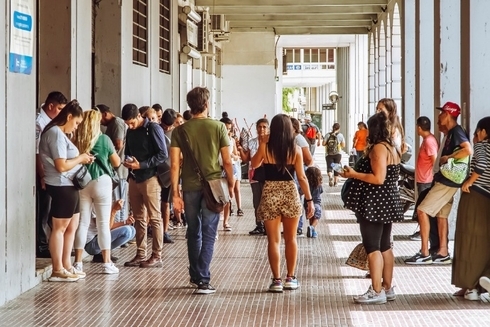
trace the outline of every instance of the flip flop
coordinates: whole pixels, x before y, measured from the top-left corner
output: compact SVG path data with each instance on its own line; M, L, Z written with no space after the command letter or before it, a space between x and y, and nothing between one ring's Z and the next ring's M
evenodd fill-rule
M227 224L228 225L224 225L224 230L227 231L232 231L232 230L231 226Z

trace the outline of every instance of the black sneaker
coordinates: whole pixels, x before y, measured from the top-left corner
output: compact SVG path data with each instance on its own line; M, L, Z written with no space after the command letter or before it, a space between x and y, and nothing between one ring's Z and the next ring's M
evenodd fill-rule
M164 233L164 235L163 239L164 243L174 243L174 241L173 241L168 233Z
M432 256L433 265L434 264L438 264L442 265L451 264L452 262L451 258L449 254L447 256L443 256L439 254L434 255L436 256Z
M303 234L303 230L300 228L298 228L297 231L297 236L302 236Z
M410 240L415 241L420 241L421 239L420 232L418 231L414 233L415 234L410 235Z
M97 263L103 263L103 257L101 253L94 255L93 258L92 262ZM115 263L117 262L119 258L111 255L111 260L114 264Z
M265 230L264 228L260 226L255 226L257 227L253 230L249 232L249 235L261 235L265 234Z
M208 283L199 282L199 283L194 293L197 294L212 294L216 292L216 289L213 287Z
M413 257L409 258L404 261L406 264L415 265L428 265L433 263L432 257L430 254L427 256L423 256L421 252L417 252Z

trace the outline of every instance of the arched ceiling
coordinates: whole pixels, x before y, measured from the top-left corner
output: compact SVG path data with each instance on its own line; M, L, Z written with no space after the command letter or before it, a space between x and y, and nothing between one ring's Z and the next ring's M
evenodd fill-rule
M277 35L340 34L367 34L381 12L385 11L389 0L195 0L197 6L209 7L209 14L224 14L226 20L230 22L230 31L257 31L272 30Z

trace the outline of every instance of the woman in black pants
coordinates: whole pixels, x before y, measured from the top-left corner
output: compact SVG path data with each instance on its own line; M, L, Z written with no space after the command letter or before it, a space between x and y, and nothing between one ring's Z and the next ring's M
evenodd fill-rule
M389 130L389 123L385 114L379 113L370 118L368 122L369 134L366 155L358 163L358 172L347 166L341 176L354 179L347 196L346 207L355 212L360 227L362 242L367 253L372 284L364 294L354 297L355 303L372 304L381 304L396 298L392 284L394 257L391 247L391 238L392 222L403 220L403 210L400 199L397 183L399 172L400 154L393 143Z

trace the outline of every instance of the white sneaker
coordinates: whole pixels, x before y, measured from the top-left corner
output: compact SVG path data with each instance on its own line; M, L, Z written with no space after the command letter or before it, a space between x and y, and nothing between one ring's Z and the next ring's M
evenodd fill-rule
M465 299L468 300L472 301L476 301L480 300L480 295L479 297L478 290L476 289L470 289L472 290L467 290L464 296Z
M364 294L357 296L354 297L354 302L361 304L385 304L387 301L387 299L384 288L378 293L370 286L366 292Z
M486 291L490 293L490 278L486 277L487 276L482 276L479 280L480 286L486 290Z
M47 279L51 282L74 282L78 281L80 277L78 275L74 274L71 273L64 268L63 268L59 271L53 271L51 276Z
M80 279L84 279L86 277L86 273L84 272L83 271L83 264L79 262L75 262L72 267L68 270L71 274L77 275Z
M387 301L394 301L396 299L396 295L394 291L394 287L396 286L393 286L389 289L385 289L385 292Z
M117 274L119 273L119 269L111 262L109 263L104 263L103 267L103 273L106 274Z

